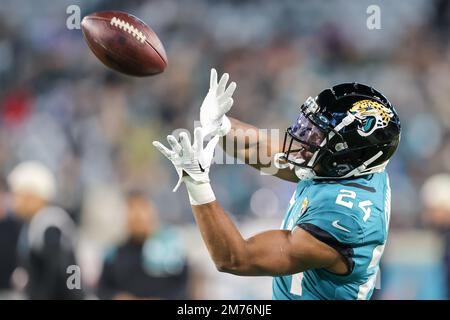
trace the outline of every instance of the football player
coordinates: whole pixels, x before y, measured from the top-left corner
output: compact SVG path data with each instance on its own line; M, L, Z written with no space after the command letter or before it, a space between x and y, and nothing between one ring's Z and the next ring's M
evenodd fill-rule
M268 137L260 135L255 143L235 132L258 129L224 115L233 105L232 95L236 87L236 83L227 84L229 76L225 73L217 83L217 73L213 68L210 80L210 89L200 109L201 127L195 128L193 145L186 133L181 133L178 139L170 134L167 138L170 149L155 141L154 146L173 163L180 177L175 191L183 181L186 186L195 219L208 250L219 271L244 276L273 276L273 299L369 299L373 292L381 258L387 240L391 202L389 180L385 167L399 145L401 128L397 112L391 104L381 93L366 85L355 83L343 83L323 91L315 98L309 97L299 109L299 115L293 124L287 128L282 149L278 150ZM276 174L279 178L297 183L280 230L268 230L245 240L216 199L210 184L209 173L215 147L221 136L226 138L221 140L237 142L229 153L260 170L264 170L266 166L259 162L249 163L249 159L259 159L257 152L269 150L274 159L274 164L280 169ZM214 137L204 147L204 136L210 132Z

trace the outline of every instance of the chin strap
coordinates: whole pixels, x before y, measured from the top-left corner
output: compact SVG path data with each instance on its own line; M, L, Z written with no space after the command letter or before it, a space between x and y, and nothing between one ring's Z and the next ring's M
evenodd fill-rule
M290 168L291 170L295 168L295 173L297 177L301 180L308 180L315 179L319 180L324 179L333 179L338 180L345 179L349 178L353 176L361 176L375 173L384 171L387 164L388 164L389 160L386 161L379 165L373 167L369 169L366 168L374 162L383 155L383 151L379 151L379 152L359 166L345 175L341 177L324 177L316 175L313 169L308 168L304 168L296 166L290 163L280 163L280 160L284 153L279 153L275 154L274 159L274 164L276 168L281 169Z
M371 168L367 171L366 170L368 166L374 162L383 155L383 151L380 151L372 157L366 161L361 165L342 177L340 178L343 179L354 176L360 176L373 173L377 171L374 170L375 168L380 171L384 170L385 165L386 166L387 162L385 162L383 168L381 169L379 168L381 165Z
M384 171L386 167L389 162L389 160L386 161L379 165L371 168L368 170L360 173L358 176L369 174L380 172Z

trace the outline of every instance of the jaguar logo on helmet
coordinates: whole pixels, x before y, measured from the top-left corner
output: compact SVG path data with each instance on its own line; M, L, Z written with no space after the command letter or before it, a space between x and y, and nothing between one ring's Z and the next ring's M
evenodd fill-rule
M355 116L357 120L359 120L361 124L358 128L358 133L362 136L367 136L371 135L374 131L378 129L387 127L390 121L394 114L389 108L378 102L372 100L366 99L367 100L362 100L355 103L353 105L349 112Z

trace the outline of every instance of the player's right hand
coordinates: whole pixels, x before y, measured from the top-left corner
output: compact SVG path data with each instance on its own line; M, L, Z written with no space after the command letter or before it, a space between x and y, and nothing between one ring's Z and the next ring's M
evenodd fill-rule
M204 134L201 127L196 127L194 133L194 140L192 144L190 139L186 132L180 133L178 141L173 135L168 135L167 139L171 149L168 148L158 141L153 141L153 145L168 159L172 162L178 174L179 178L178 182L173 190L175 192L184 180L185 174L189 176L193 182L198 184L205 183L209 183L209 170L212 163L215 148L219 139L218 135L213 138L204 146Z
M236 88L236 83L232 82L227 88L227 83L229 79L229 74L225 72L217 83L217 71L212 67L210 77L210 87L208 93L203 102L200 109L200 120L203 131L205 135L222 136L226 135L231 130L231 124L228 118L225 114L229 111L233 104L233 100L232 96Z

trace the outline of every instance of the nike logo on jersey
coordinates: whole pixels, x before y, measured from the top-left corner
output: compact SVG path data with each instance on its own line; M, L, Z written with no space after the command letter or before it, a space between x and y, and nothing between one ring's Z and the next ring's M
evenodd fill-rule
M339 220L336 220L332 222L332 226L343 231L350 233L350 230L349 230L338 224Z

